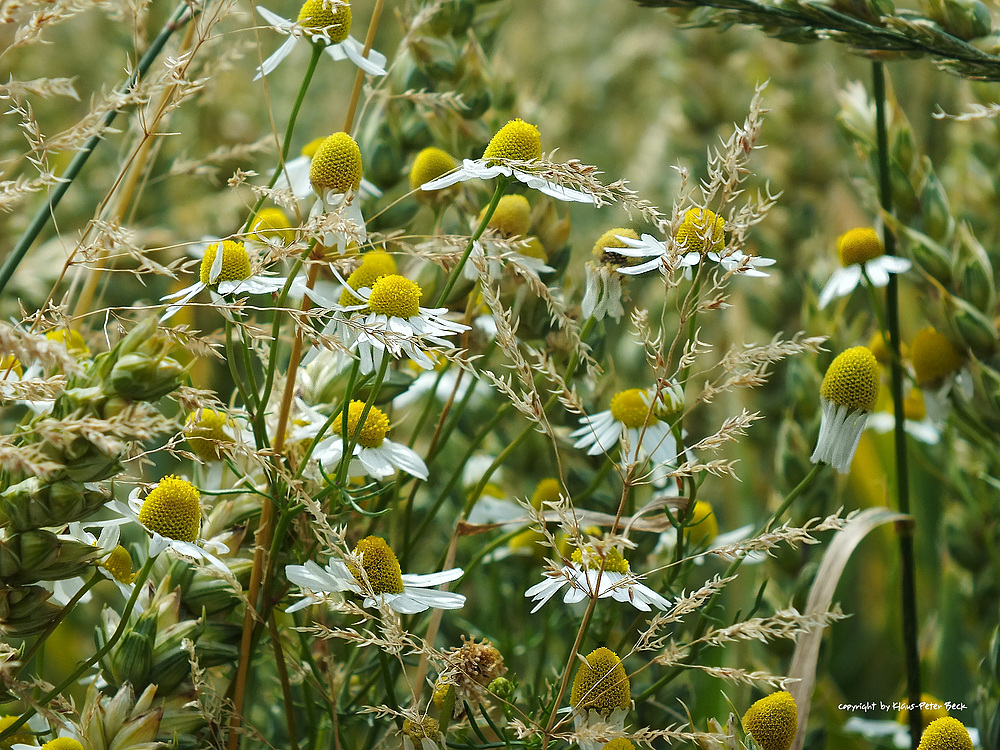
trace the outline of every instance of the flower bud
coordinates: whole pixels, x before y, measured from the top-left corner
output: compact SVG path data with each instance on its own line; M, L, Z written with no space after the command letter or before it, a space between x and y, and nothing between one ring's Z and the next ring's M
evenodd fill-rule
M0 579L11 585L34 583L38 581L55 581L81 575L82 569L96 559L100 553L96 547L69 537L60 537L46 529L35 529L12 535L6 539L0 539Z
M995 293L993 281L993 269L988 254L966 223L959 226L958 235L962 258L960 275L962 297L982 312L992 307Z
M921 191L920 201L922 210L923 228L929 236L938 241L944 241L951 236L955 228L955 223L945 190L933 170L928 170Z
M953 278L952 264L953 264L952 254L942 246L927 236L913 230L908 230L907 235L912 241L910 248L911 255L915 263L932 278L944 285L950 284Z
M156 611L147 611L142 614L134 626L127 631L118 644L111 659L111 673L118 685L129 683L136 686L147 686L152 679L153 653L157 629Z
M31 477L0 493L0 527L6 527L15 532L41 527L58 526L87 517L107 502L108 496L97 487L70 480L65 480L49 483L38 477Z
M788 750L796 734L798 719L797 707L791 695L785 691L780 691L757 701L748 709L742 720L745 730L752 735L757 745L762 750Z
M165 356L153 356L137 353L130 353L119 358L110 373L110 385L114 393L126 399L145 401L154 401L179 387L184 371L183 366L173 358Z
M61 607L48 601L52 593L42 586L17 586L12 588L5 585L0 585L0 633L9 638L25 638L42 633L62 611Z
M989 9L981 0L933 0L929 3L928 16L950 34L963 40L967 40L985 36L990 33L992 26L992 21Z
M498 677L488 684L487 690L502 700L506 701L510 701L513 696L515 688L514 684L508 679L504 677Z
M122 470L122 465L117 453L110 455L84 437L78 436L67 444L58 446L51 444L44 445L43 452L55 462L64 465L55 475L61 479L67 479L78 482L97 482L114 476Z
M195 565L189 585L182 594L182 602L194 612L203 612L209 615L231 610L240 600L239 593L234 591L231 583L209 573L205 567ZM226 563L236 579L245 585L248 583L253 561L236 559Z
M945 300L947 311L955 330L973 353L978 356L984 358L990 356L996 348L998 333L995 323L974 307L958 297L951 296Z

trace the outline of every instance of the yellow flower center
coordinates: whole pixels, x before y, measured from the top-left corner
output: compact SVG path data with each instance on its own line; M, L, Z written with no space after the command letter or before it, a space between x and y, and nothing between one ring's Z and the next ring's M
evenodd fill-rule
M646 422L648 416L650 425L658 421L655 416L650 415L650 408L644 399L644 391L640 389L628 389L614 395L611 400L610 409L612 416L628 428L637 429L642 427Z
M404 592L400 565L393 551L382 538L375 536L369 536L359 541L354 552L362 557L362 567L374 594L392 593L396 594ZM347 565L360 585L364 585L360 570L351 565Z
M378 407L372 406L369 411L363 425L357 435L357 444L367 448L375 448L382 444L390 427L389 419ZM353 400L348 407L348 426L346 435L341 434L349 440L357 431L365 405L364 401ZM340 412L335 419L334 425L340 432L343 428L343 412Z
M747 710L742 721L744 729L751 734L761 750L788 750L796 734L798 717L796 705L790 693L786 691L780 691L757 701Z
M452 171L456 166L456 160L442 149L435 147L426 147L418 153L411 168L409 175L410 186L412 190L417 190L422 185Z
M111 553L104 561L100 563L100 567L108 571L116 581L125 584L130 584L134 579L132 559L127 550L121 545L117 545Z
M725 243L725 220L708 209L692 208L686 211L684 218L675 235L675 239L679 246L686 252L696 252L700 254L705 254L710 251L718 253L724 249ZM706 239L709 240L706 248Z
M949 375L959 370L962 364L962 357L949 339L929 326L917 333L910 347L910 356L918 386L935 385Z
M207 285L224 281L236 281L251 277L251 266L249 256L242 242L226 240L220 243L213 243L206 248L200 268L200 281ZM218 278L211 280L211 271L221 244L222 248L222 265Z
M610 572L615 572L623 575L629 573L629 564L617 549L612 548L606 554L604 561L604 570ZM587 567L592 570L600 570L602 561L599 555L592 547L588 547L588 558ZM583 553L581 549L575 549L571 556L572 561L583 565Z
M925 693L921 695L921 718L923 729L926 730L930 723L937 719L947 717L949 714L944 704L933 696ZM898 712L897 721L904 726L909 724L909 711L905 707Z
M906 397L903 404L904 410L904 417L909 420L918 421L925 419L927 415L925 403L922 391L916 388L912 388ZM923 702L931 702L926 700Z
M199 491L191 484L173 474L163 478L146 497L138 516L141 523L148 529L171 539L188 542L196 542L200 526L200 515Z
M619 656L609 649L602 647L590 653L586 658L587 664L580 666L574 678L570 701L573 706L581 710L595 709L602 713L608 714L617 708L626 709L630 706L630 681Z
M711 505L707 502L698 500L695 504L687 529L689 542L697 547L708 543L718 535L718 523Z
M628 738L617 738L608 742L603 745L603 750L634 750L634 746Z
M79 356L88 356L90 352L89 348L84 340L82 335L76 330L63 328L58 328L47 331L45 335L48 340L56 341L63 344L69 353Z
M972 750L973 746L968 731L960 721L951 717L942 717L931 722L923 733L917 750Z
M402 276L395 274L380 276L372 285L367 308L372 312L390 317L410 318L418 315L422 290L416 283Z
M821 384L821 397L826 400L853 410L869 412L874 408L879 391L879 372L875 356L865 347L860 346L847 349L835 358L829 367Z
M312 29L325 31L333 44L343 42L347 37L350 31L352 19L352 13L349 0L307 0L301 7L298 17L298 25L306 29Z
M532 160L539 159L541 155L541 148L540 133L535 126L518 118L507 122L493 137L484 151L483 158L488 159Z
M540 509L543 503L548 501L553 502L557 501L562 495L562 486L557 478L543 478L537 485L535 490L531 498L531 503L534 508Z
M23 724L22 728L18 730L12 735L7 737L2 741L0 741L0 747L4 750L9 750L15 744L34 744L35 741L34 736ZM0 732L5 730L18 720L18 715L5 715L0 718Z
M615 227L602 234L593 247L592 253L600 263L612 266L621 266L628 265L632 259L619 253L614 252L612 248L624 248L628 246L618 239L618 235L638 240L640 235L630 228L620 227Z
M23 369L21 364L17 358L12 355L7 355L0 357L0 380L7 376L8 371L12 372L20 379L23 375Z
M840 261L843 266L862 264L884 254L884 247L881 240L875 230L869 227L858 227L850 230L839 237L837 241L837 250Z
M362 160L359 147L352 137L344 132L337 132L327 137L320 146L313 157L310 168L310 182L319 191L332 191L339 194L358 189L362 175Z
M314 139L304 146L300 151L301 155L306 156L311 160L327 137L323 136Z
M500 200L487 226L507 237L521 236L527 234L530 224L530 218L531 208L526 198L522 195L505 195ZM478 219L481 223L487 209L485 207L480 213Z
M539 238L535 237L528 237L527 244L518 250L523 256L535 258L545 262L548 258L548 254L543 244Z
M82 744L76 739L69 737L61 737L52 740L42 745L42 750L83 750Z
M278 240L284 244L290 244L294 239L294 231L292 231L292 225L287 216L280 208L271 207L260 210L251 224L251 237L259 241Z
M418 722L410 719L404 719L403 726L403 733L407 735L414 740L419 741L425 738L433 740L436 740L440 734L439 721L430 717L425 717Z
M375 281L382 276L396 274L397 266L391 255L385 251L373 250L363 254L361 265L352 272L347 280L348 289L343 290L340 300L342 306L360 305L365 304L364 300L354 295L349 289L355 290L372 287Z
M221 454L219 443L232 443L233 439L226 429L231 423L227 415L209 408L201 408L190 413L185 420L184 435L191 449L201 458L206 461L220 460Z

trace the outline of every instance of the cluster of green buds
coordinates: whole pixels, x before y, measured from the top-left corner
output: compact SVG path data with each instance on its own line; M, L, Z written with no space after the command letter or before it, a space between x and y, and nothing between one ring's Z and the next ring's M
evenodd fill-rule
M93 685L88 691L85 704L81 712L81 722L82 738L88 750L109 750L113 748L133 748L153 746L163 718L163 708L152 706L158 688L151 684L136 698L132 685L124 685L111 697Z

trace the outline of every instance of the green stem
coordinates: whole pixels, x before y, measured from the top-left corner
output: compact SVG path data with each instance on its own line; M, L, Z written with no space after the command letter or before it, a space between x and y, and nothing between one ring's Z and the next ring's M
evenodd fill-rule
M97 134L88 139L53 188L48 201L36 214L0 269L0 293L4 289L33 243L55 212L56 208L98 144L104 140L107 130L119 113L119 109L112 109L102 117ZM178 6L140 60L135 71L116 93L125 98L136 90L140 80L150 69L172 35L190 21L201 10L185 2Z
M901 594L903 641L907 675L907 690L908 702L917 708L908 712L911 746L912 750L917 749L922 730L920 676L915 581L915 566L911 525L897 525L899 536L901 567ZM904 376L900 355L901 349L899 318L898 280L895 274L890 276L886 294L887 320L893 356L891 367L891 383L895 417L894 439L896 458L896 484L898 509L902 514L910 515L908 471L903 388ZM885 110L886 98L885 70L881 62L873 62L873 96L876 106L876 127L879 173L879 191L882 210L888 215L893 211L887 123ZM895 255L895 237L887 227L882 231L886 255Z
M385 377L390 357L389 352L383 352L379 369L355 429L344 442L344 450L338 470L338 486L342 487L346 486L349 469L353 456L353 451L364 427L368 416L373 406ZM350 407L350 402L345 400L345 406L343 410L344 418L344 424L343 435L348 436L347 418Z

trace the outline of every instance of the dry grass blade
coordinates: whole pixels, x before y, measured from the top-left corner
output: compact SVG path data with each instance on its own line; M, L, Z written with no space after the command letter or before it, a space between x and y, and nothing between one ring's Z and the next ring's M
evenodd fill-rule
M829 609L839 580L848 561L859 543L875 528L885 523L907 521L910 517L885 508L869 508L853 516L833 538L824 556L811 589L805 612L806 616L826 613ZM819 628L806 634L798 640L788 677L799 680L790 689L799 712L798 729L791 750L802 750L808 720L809 708L814 684L817 659L823 629Z

